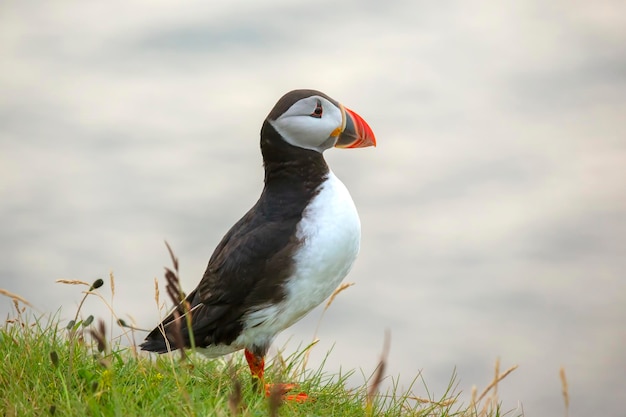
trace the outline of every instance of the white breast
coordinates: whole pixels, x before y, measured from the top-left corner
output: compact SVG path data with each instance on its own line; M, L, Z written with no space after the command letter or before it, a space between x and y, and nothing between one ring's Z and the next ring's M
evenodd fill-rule
M294 257L295 271L286 284L286 297L280 303L266 307L251 313L246 318L246 327L235 344L245 344L260 339L271 340L279 332L290 326L330 296L350 270L359 251L361 230L359 217L351 197L346 187L331 171L327 179L323 184L319 192L306 208L297 229L298 238L303 242Z
M305 210L297 231L299 238L303 240L303 244L295 256L296 272L287 284L288 302L296 320L329 297L350 270L359 251L361 232L359 216L347 188L331 171L319 193Z

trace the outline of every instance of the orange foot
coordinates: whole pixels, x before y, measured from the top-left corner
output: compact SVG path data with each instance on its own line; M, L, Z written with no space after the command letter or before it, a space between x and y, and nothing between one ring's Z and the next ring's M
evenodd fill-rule
M287 394L291 391L297 388L299 385L292 383L282 383L278 384L265 384L265 393L268 398L274 395L280 395L284 401L292 401L301 403L313 400L305 393L303 392L296 394Z

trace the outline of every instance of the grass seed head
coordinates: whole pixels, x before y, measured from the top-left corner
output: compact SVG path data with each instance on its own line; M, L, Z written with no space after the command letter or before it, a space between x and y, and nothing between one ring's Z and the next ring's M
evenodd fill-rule
M85 327L89 326L93 321L94 320L94 316L93 315L89 315L82 323L82 326Z
M58 353L54 350L50 352L50 358L52 363L54 367L58 367L59 361Z
M77 280L58 279L54 282L59 283L71 285L81 285L90 286L90 284L84 281L78 280Z
M99 278L94 281L90 287L89 291L91 291L95 289L97 289L103 286L104 282L103 280Z

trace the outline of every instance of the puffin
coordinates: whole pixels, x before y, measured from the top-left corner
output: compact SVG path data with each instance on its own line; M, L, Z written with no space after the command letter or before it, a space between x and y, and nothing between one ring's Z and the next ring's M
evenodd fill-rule
M273 386L264 383L265 356L276 335L295 323L330 296L351 269L360 249L361 225L355 205L346 187L330 169L323 156L324 151L334 147L348 149L376 146L374 132L361 116L320 91L308 89L289 91L278 100L262 124L260 142L264 171L264 186L258 201L225 235L214 250L204 274L198 285L146 338L140 346L145 351L163 353L191 347L190 332L197 352L211 359L243 349L252 375L253 384L269 394ZM176 320L185 346L177 345L172 326ZM284 395L297 385L280 383ZM307 394L302 392L290 399L306 400ZM184 316L186 312L192 316L190 322Z

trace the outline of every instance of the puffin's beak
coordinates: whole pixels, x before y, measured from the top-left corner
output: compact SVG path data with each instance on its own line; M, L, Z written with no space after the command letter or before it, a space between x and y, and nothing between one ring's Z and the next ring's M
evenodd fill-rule
M343 120L343 128L340 132L335 147L340 148L356 148L372 146L376 146L376 142L374 134L372 130L362 117L356 113L341 105Z

